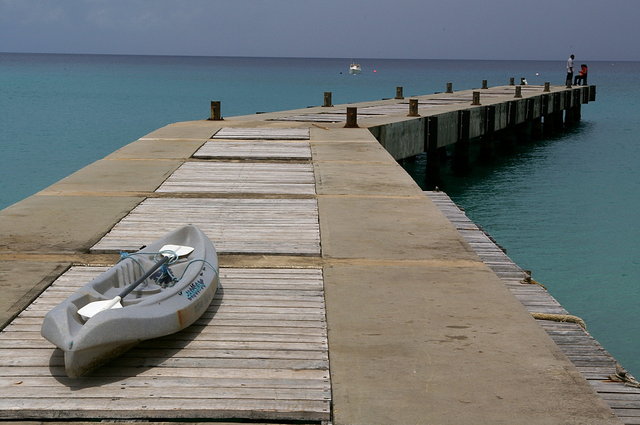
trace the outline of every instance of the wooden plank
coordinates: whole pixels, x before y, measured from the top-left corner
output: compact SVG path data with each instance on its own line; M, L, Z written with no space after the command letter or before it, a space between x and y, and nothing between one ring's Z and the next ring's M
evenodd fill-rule
M299 114L283 117L272 119L272 121L283 121L306 122L324 122L329 123L346 121L346 113L319 113L317 114Z
M154 379L162 382L163 377L190 379L196 377L206 378L214 380L223 379L236 379L240 382L249 379L272 379L305 380L311 379L325 381L329 379L329 372L324 369L299 369L271 368L267 367L257 368L237 367L213 368L175 367L166 366L161 368L148 368L126 367L121 365L113 366L106 365L92 373L88 378L92 379L101 377L109 379L114 379L118 378L132 380L145 380ZM44 377L49 376L62 377L67 379L62 366L36 366L27 368L7 367L0 367L0 377L14 377L19 378L29 376Z
M72 399L50 398L23 399L19 398L0 398L0 418L4 419L40 417L44 419L61 419L68 418L91 419L103 417L114 418L161 418L190 419L205 418L209 419L230 418L289 420L327 420L329 416L329 405L326 400L298 400L211 398L206 400L189 398L146 398L124 397L122 395L111 398L85 398L80 406Z
M180 388L207 387L211 389L216 388L232 388L238 385L242 388L253 388L288 389L292 388L330 390L329 381L320 379L286 379L248 378L238 381L239 378L222 378L218 377L214 379L210 377L192 376L187 379L180 377L164 376L161 380L152 378L132 380L127 378L116 378L86 377L80 380L59 376L54 377L42 371L42 376L0 377L0 387L9 387L14 388L18 387L36 389L40 387L57 387L61 384L70 389L80 390L84 387L91 387L100 386L104 388L144 388L163 387ZM39 393L32 393L32 397Z
M278 128L266 127L256 128L226 127L219 130L212 138L215 139L226 139L263 140L309 140L309 128Z
M311 159L311 150L308 142L291 141L287 142L263 141L239 141L213 140L207 142L194 154L194 158L199 158L252 159Z
M143 342L128 352L84 378L77 380L65 378L62 353L38 334L45 311L107 268L101 267L73 267L44 292L29 309L23 312L0 333L0 418L5 419L161 418L184 419L211 418L237 418L271 420L328 420L331 390L321 270L249 269L220 269L221 288L207 313L196 324L177 334ZM233 289L226 290L227 285L244 295L229 295Z
M277 163L217 162L186 162L175 171L156 191L166 193L182 192L189 193L259 193L282 194L315 194L315 179L312 165L308 163Z
M217 399L262 399L285 400L329 400L330 392L325 389L289 388L268 388L226 387L204 384L199 390L189 393L189 398L206 400L211 398L208 393L215 390ZM95 387L85 386L81 388L86 398L99 399L104 398L111 399L115 397L132 397L144 399L161 399L170 400L176 398L175 389L158 386L151 387L139 386L132 390L126 386L118 388L114 387ZM32 389L21 385L13 385L9 399L37 399L41 398L64 399L74 396L74 392L78 391L79 387L73 388L57 385L38 387L38 393L34 393Z
M199 198L195 199L173 198L151 198L144 201L139 205L92 248L93 252L133 251L157 239L166 233L176 228L189 223L199 226L213 241L219 253L293 254L312 255L320 255L319 223L316 199L219 199Z

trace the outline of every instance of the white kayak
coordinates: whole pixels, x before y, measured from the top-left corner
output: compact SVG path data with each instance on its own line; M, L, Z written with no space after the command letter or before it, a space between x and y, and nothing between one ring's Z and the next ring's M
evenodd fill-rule
M45 315L40 334L64 352L66 374L70 377L78 377L97 367L128 350L141 341L171 334L180 331L195 322L208 308L219 284L217 252L209 239L199 228L187 224L137 252L124 255L122 260L111 268L82 287Z

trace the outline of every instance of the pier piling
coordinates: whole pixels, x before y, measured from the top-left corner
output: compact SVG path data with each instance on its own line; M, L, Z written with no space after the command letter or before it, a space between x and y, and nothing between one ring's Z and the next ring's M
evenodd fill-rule
M424 149L427 157L425 183L427 188L431 190L435 188L438 182L440 163L440 154L438 146L438 116L430 116L425 121L425 126L424 135L425 133Z
M222 120L221 113L221 102L219 101L211 101L210 110L210 116L209 120L213 120L217 121Z
M324 92L324 100L323 107L331 107L333 106L332 101L332 92Z
M474 91L472 94L472 101L471 105L477 106L475 105L480 105L480 92Z
M358 128L357 119L357 107L347 107L346 110L346 123L344 127L347 128Z
M410 99L409 102L409 112L408 116L411 117L416 117L420 116L418 112L418 99Z
M469 141L470 129L470 110L460 110L458 113L458 136L456 144L454 146L452 169L457 173L462 174L468 171L470 167L470 145Z
M521 86L516 86L515 89L515 93L514 97L517 98L522 98L522 90Z

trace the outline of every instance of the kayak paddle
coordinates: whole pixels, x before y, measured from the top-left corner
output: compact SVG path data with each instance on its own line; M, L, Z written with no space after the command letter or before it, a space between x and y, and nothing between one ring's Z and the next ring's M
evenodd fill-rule
M154 273L158 269L172 259L190 254L194 249L193 247L174 245L164 245L160 251L163 258L152 266L147 272L133 283L127 287L117 296L109 300L104 300L92 302L79 309L78 312L86 321L100 312L111 309L122 308L121 300Z

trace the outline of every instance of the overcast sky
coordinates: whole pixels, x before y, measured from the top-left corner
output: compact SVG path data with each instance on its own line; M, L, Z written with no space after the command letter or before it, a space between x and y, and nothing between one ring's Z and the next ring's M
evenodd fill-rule
M95 53L121 54L227 56L341 57L348 58L508 59L557 60L575 52L578 60L640 60L637 29L640 21L640 0L269 0L0 0L0 52Z

